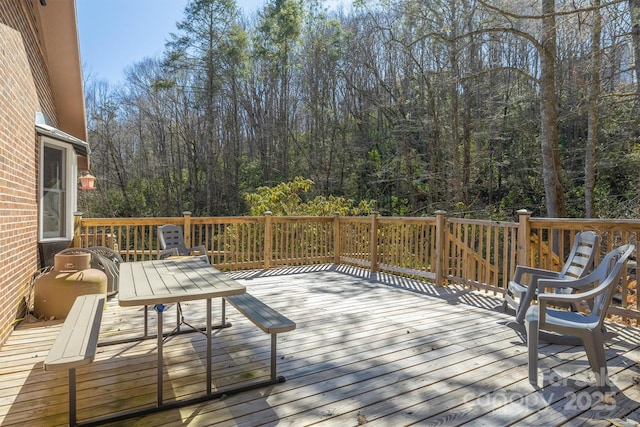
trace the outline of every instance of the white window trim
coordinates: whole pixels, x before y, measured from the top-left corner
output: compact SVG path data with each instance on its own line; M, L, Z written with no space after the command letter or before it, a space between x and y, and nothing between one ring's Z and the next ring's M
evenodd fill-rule
M40 141L39 181L38 190L39 209L38 216L39 220L38 225L38 237L40 242L70 241L73 236L73 214L77 209L77 177L78 175L76 154L73 145L67 143L63 143L52 138L41 136ZM58 148L64 149L66 154L65 160L65 183L66 187L65 212L65 231L64 236L56 237L44 237L43 225L44 223L43 213L44 191L44 179L43 174L45 145L52 146Z

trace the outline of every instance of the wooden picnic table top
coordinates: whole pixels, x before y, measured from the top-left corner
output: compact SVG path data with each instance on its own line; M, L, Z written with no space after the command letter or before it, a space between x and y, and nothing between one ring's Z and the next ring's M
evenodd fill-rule
M245 287L227 275L219 271L199 257L181 258L124 263L120 264L119 291L119 305L124 306L135 306L174 303L188 301L229 296L246 292Z

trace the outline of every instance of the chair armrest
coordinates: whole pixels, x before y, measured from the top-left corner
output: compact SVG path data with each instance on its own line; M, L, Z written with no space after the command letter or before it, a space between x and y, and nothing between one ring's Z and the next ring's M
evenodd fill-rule
M189 256L190 255L195 255L193 256L203 255L207 256L207 251L205 246L204 245L200 245L188 249ZM198 254L194 254L195 251L199 252Z
M162 260L172 256L178 256L179 254L178 249L176 248L172 248L170 249L160 250L158 255L158 259Z
M549 304L556 305L561 305L569 303L575 303L585 299L585 293L575 294L567 294L545 293L539 293L538 296L538 302L541 306L540 309ZM559 303L561 304L554 304Z
M537 285L539 293L543 293L546 287L547 288L561 289L566 288L579 289L588 288L595 283L598 283L589 275L580 278L574 279L545 279L539 280Z
M539 312L539 318L540 324L544 324L548 304L549 305L556 305L560 306L565 305L572 305L577 306L581 301L594 299L597 296L607 291L607 286L599 286L587 291L575 294L540 293L538 296Z
M560 278L559 272L552 271L538 268L519 265L517 265L514 274L513 280L514 282L522 284L522 277L526 274L530 275L529 285L534 284L542 278Z

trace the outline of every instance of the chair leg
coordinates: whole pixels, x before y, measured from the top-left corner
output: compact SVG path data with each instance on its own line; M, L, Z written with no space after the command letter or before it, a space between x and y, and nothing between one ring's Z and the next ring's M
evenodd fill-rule
M507 303L506 297L505 299L502 303L502 304L496 307L495 308L496 311L499 311L503 313L507 313L509 306L508 301Z
M513 320L506 323L506 326L512 329L517 332L517 333L526 344L527 338L527 330L524 322L520 323L514 320Z
M535 288L529 285L524 293L519 293L518 305L515 318L513 321L509 321L506 325L518 333L523 340L523 341L527 341L527 329L525 326L525 319L526 313L530 306L533 300L535 293Z
M528 356L529 378L529 382L534 385L538 386L538 334L539 324L538 320L527 321L527 338Z
M608 375L606 363L606 356L604 351L604 347L602 334L594 332L592 332L592 335L581 337L583 338L584 346L591 369L595 376L597 386L601 388L606 388L608 385Z
M514 312L514 315L517 310L518 304L520 299L518 293L514 292L512 288L508 287L504 295L503 303L502 304L502 308L504 313L508 313L510 310Z
M507 299L507 297L505 297L505 299L499 305L495 306L492 310L498 312L506 314L510 314L515 316L515 310Z
M535 293L535 286L528 286L525 293L521 296L517 310L516 317L516 323L524 324L525 315L533 300Z

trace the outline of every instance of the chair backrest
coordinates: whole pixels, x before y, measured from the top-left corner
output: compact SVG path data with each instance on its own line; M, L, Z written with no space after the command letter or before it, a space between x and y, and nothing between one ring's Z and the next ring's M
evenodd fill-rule
M576 234L572 249L560 273L561 277L577 279L586 275L591 269L594 263L597 253L599 237L594 231L584 231Z
M173 224L167 224L158 227L158 236L161 248L162 249L177 249L180 255L189 255L189 251L185 244L182 228Z
M606 287L606 292L602 292L595 297L591 313L600 317L600 323L604 323L604 316L610 304L617 287L619 281L623 273L623 266L636 247L632 244L626 244L615 249L608 253L593 272L593 278L598 280L599 284L594 288L594 292Z

